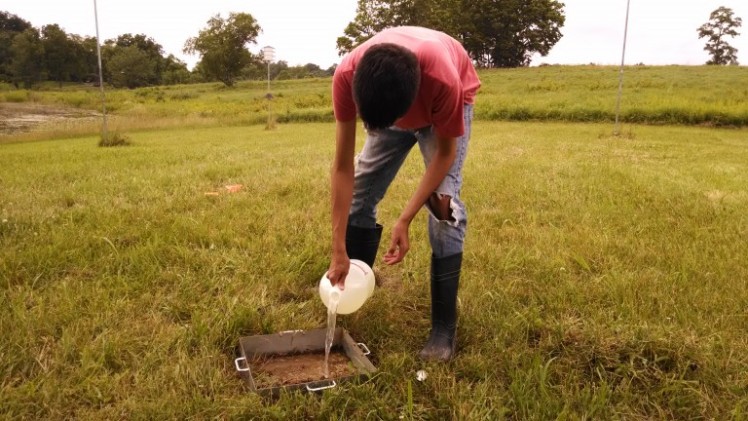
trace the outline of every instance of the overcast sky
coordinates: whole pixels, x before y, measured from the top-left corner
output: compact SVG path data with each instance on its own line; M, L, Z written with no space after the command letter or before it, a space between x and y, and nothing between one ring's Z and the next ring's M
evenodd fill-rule
M339 61L336 49L336 39L355 15L357 0L221 0L199 1L133 0L98 0L99 29L102 41L126 33L147 35L163 46L165 53L175 55L192 67L199 57L182 54L182 47L187 39L197 35L211 16L218 14L226 18L229 12L246 12L254 16L263 30L255 45L249 47L252 52L259 52L262 46L270 45L276 48L276 59L295 65L314 63L326 68ZM705 63L709 56L703 50L704 40L698 39L696 29L708 20L710 12L720 6L730 7L745 22L739 37L727 40L737 50L741 64L748 64L748 0L631 0L626 63L699 65ZM549 63L568 64L619 64L621 59L626 7L626 0L565 0L566 23L562 29L563 36L547 57L535 57L533 64ZM57 23L68 33L95 36L94 0L1 0L0 9L19 16L38 28L47 24Z

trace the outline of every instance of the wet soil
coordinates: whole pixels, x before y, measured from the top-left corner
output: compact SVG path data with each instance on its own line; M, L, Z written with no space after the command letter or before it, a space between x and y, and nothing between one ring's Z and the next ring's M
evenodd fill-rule
M2 102L0 105L0 135L28 131L39 125L73 119L89 118L93 118L99 115L97 112L75 108L54 106L31 103L12 103Z
M254 382L257 389L261 389L326 380L324 376L324 351L310 353L268 356L250 361L250 366ZM329 358L329 379L337 379L357 374L347 355L341 350L332 349Z

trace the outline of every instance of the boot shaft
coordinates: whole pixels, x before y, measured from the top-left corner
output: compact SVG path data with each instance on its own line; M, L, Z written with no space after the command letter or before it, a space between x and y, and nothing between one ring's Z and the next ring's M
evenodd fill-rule
M380 241L383 229L383 225L377 224L375 228L365 228L348 225L346 231L346 250L349 258L361 260L371 267L373 267Z
M432 327L439 326L452 330L456 327L457 313L456 309L457 303L457 295L461 270L462 258L462 252L454 255L442 258L437 258L432 255L431 272L431 299L432 305L431 309L432 323Z
M462 259L462 252L445 258L436 258L432 255L431 274L431 299L432 305L431 310L432 326L429 338L419 355L423 360L442 361L448 361L453 357L456 351L457 301L457 295Z

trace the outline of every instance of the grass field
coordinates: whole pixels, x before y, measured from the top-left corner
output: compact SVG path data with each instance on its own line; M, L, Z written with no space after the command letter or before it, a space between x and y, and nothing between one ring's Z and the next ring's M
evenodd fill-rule
M748 241L748 135L744 129L624 125L624 137L610 137L611 124L478 121L475 126L466 169L464 195L471 217L460 296L459 356L450 364L423 364L415 357L428 331L428 248L423 214L410 229L413 248L403 265L377 268L381 285L362 310L337 322L370 347L380 373L361 384L338 387L321 395L287 394L272 402L250 394L232 367L239 336L323 327L326 312L316 294L316 284L329 262L328 170L333 150L333 126L328 123L282 124L272 132L260 126L190 127L129 132L132 147L98 149L96 136L0 144L0 419L307 419L746 419L748 412ZM421 174L421 158L414 152L381 205L380 222L390 227ZM243 190L230 194L223 186L242 183ZM414 378L421 368L430 375L423 383Z
M136 130L257 124L265 124L269 110L280 123L295 122L332 122L330 78L283 81L273 81L271 88L274 98L271 102L266 99L267 87L266 82L241 82L232 90L217 83L107 91L107 107L111 114L111 125L113 129L125 132ZM547 66L530 68L481 70L480 75L483 85L477 99L476 118L480 120L504 121L614 122L619 74L617 66L584 66ZM628 123L671 124L740 127L748 126L748 68L744 66L630 66L624 70L624 93L621 104L621 120ZM34 91L12 90L6 85L0 87L0 102L30 103L101 111L100 93L96 88L73 85L58 89L55 85ZM35 132L9 138L0 134L0 143L11 140L34 140L96 134L100 127L98 120L83 119L63 124L57 122L41 127Z

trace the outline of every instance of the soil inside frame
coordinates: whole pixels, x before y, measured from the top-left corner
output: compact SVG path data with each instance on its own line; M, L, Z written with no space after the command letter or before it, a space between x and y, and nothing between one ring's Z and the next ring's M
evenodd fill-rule
M327 380L333 380L354 375L358 372L342 349L332 348L329 357L329 377L324 377L324 351L278 355L267 355L254 358L249 362L256 389L261 389Z

